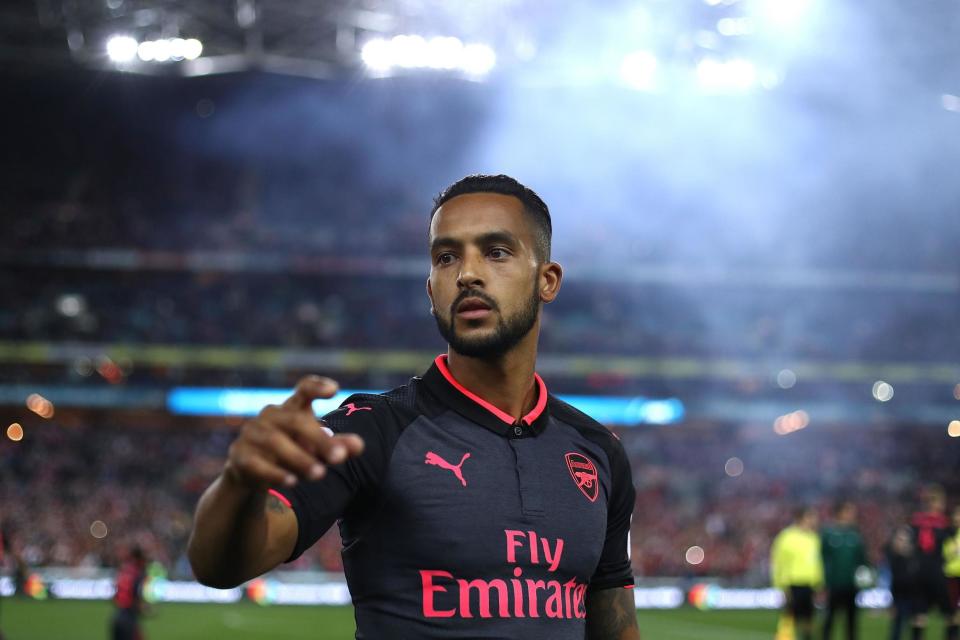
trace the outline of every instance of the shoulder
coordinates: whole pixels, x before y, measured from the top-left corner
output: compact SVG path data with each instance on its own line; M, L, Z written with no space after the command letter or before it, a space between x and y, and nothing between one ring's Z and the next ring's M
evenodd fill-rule
M550 394L548 404L551 416L559 421L572 427L578 431L584 436L606 448L613 447L622 451L622 446L618 438L608 428L580 410Z
M616 475L625 472L629 473L630 465L625 451L618 437L609 429L588 415L550 394L548 406L552 418L574 429L583 437L601 448L605 453L609 461L612 472Z
M414 419L416 415L415 403L419 378L414 378L406 384L382 393L355 393L350 395L335 409L327 413L323 418L324 423L335 432L364 430L375 426L380 429L394 427L401 429Z

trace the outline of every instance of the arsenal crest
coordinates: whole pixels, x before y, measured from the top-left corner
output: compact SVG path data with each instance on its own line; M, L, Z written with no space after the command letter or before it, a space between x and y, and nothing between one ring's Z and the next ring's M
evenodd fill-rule
M570 452L565 455L567 466L572 478L580 491L592 502L597 500L599 489L598 475L594 463L588 458L581 453Z

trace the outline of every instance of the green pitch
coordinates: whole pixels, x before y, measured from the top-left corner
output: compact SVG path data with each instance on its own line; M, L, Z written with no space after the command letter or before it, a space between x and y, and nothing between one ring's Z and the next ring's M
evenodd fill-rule
M352 638L354 629L352 609L345 607L262 607L248 602L230 605L164 604L156 606L153 613L144 623L146 640L253 640L327 640ZM0 629L8 640L108 640L108 624L112 606L106 602L36 601L5 599L0 604ZM690 608L663 612L639 611L640 625L644 640L772 640L777 613L767 611L703 612ZM864 612L861 616L861 639L880 640L887 638L889 618L882 612ZM944 635L937 619L927 634L927 640L940 640Z

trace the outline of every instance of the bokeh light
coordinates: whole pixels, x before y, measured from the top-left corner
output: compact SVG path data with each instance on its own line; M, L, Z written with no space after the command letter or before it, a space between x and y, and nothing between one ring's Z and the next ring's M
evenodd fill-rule
M774 432L780 435L786 435L805 428L809 425L809 416L804 410L798 410L777 418L774 423Z
M894 392L893 386L884 381L878 381L873 384L872 393L873 397L878 401L883 402L887 402L893 398Z
M726 462L724 468L726 474L731 477L739 477L744 472L744 463L739 457L731 457Z
M117 35L110 38L106 44L106 49L108 57L113 61L119 63L129 62L136 57L138 50L138 44L136 40L129 36L121 35Z
M15 442L18 442L22 440L24 436L24 431L21 425L15 422L9 425L6 431L6 434L9 439Z
M39 394L35 393L28 395L26 405L28 409L43 418L48 419L52 418L55 412L53 403L48 400Z
M90 533L94 538L101 539L107 537L108 533L108 528L106 524L101 520L96 520L90 524Z
M797 375L790 369L782 369L777 375L777 383L780 388L785 389L793 388L797 382Z
M701 564L705 558L705 553L702 547L695 545L688 548L685 554L685 559L688 564L695 565Z

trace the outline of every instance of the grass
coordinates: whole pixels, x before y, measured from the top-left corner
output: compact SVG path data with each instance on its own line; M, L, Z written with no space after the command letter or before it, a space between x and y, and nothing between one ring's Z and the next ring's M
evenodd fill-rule
M348 607L303 607L281 606L263 607L250 603L224 605L168 604L156 605L153 614L144 621L146 640L217 640L221 639L334 640L354 638L353 610ZM0 626L7 640L101 640L108 638L108 623L112 610L109 602L41 601L6 599L0 602ZM778 614L770 611L717 611L705 612L687 607L670 611L640 611L638 615L644 640L772 640ZM860 637L864 640L883 640L887 638L889 620L885 612L862 612ZM940 640L944 635L938 619L927 633L927 640ZM835 637L840 639L840 628L835 628Z

